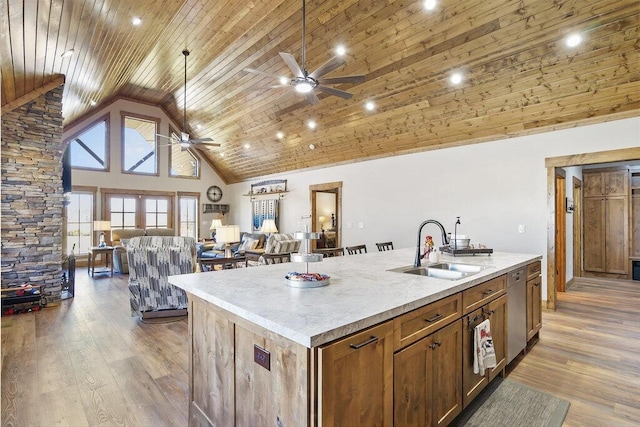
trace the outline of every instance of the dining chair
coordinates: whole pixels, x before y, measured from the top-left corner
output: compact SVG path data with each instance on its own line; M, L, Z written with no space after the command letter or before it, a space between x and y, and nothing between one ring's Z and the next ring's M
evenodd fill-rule
M367 253L366 245L362 244L364 245L358 245L349 247L345 247L349 255Z
M376 245L379 251L387 251L392 250L394 249L393 244L392 242L383 242L381 243L376 243Z

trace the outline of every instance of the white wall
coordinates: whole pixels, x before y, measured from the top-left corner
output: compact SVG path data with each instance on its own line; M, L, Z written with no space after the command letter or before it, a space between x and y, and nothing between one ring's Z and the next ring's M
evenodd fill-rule
M206 190L212 185L217 185L223 189L223 197L218 203L224 204L228 203L229 197L227 187L213 169L205 162L201 160L201 179L196 179L169 177L169 148L165 147L159 150L159 176L132 175L122 173L121 156L121 112L130 112L160 119L160 127L158 133L169 136L169 123L176 129L182 128L171 122L162 109L150 105L142 104L122 99L113 103L72 127L65 127L63 134L64 141L75 135L88 125L108 112L110 116L110 168L109 172L82 170L72 170L72 185L92 186L104 188L130 189L174 192L183 191L201 193L199 210L200 216L200 237L210 237L209 225L212 219L218 214L202 214L202 203L211 203L206 197ZM101 198L98 192L97 197L97 214L100 218L101 206ZM174 221L174 228L177 228L178 215L175 210Z
M574 214L565 212L566 218L566 281L569 282L573 277L573 258L574 254L573 245L573 238ZM563 168L566 173L565 187L566 191L566 197L573 200L573 176L581 180L582 180L582 169L581 165L576 167L571 167Z
M624 148L638 147L640 139L640 117L485 143L393 157L313 170L301 171L260 178L255 181L274 178L287 179L288 192L280 207L280 227L283 232L301 230L301 217L310 214L309 185L338 181L343 181L343 246L365 243L370 250L375 250L374 242L393 241L396 248L415 247L417 228L424 219L437 219L452 233L456 215L462 217L458 233L470 235L472 242L485 244L497 251L523 252L544 255L542 271L546 271L547 231L547 181L544 158ZM248 197L239 196L249 190L250 182L229 185L232 208L230 221L241 225L241 230L250 229L251 205ZM423 231L438 236L438 230L429 226ZM518 233L518 225L525 225L526 233ZM546 295L546 277L543 276L543 295ZM361 221L364 225L363 229L356 227ZM440 244L440 238L436 236L436 244Z

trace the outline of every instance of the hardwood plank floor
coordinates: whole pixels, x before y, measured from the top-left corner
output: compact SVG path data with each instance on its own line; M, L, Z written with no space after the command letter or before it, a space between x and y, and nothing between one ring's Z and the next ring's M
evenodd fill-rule
M130 316L126 275L88 277L84 269L78 268L75 298L63 301L60 307L48 308L40 312L2 317L2 360L1 417L3 426L186 426L188 415L188 362L187 319L171 323L143 323ZM640 426L640 283L579 279L568 291L558 296L559 308L557 312L544 312L540 339L525 356L518 356L508 370L509 377L572 402L564 426Z

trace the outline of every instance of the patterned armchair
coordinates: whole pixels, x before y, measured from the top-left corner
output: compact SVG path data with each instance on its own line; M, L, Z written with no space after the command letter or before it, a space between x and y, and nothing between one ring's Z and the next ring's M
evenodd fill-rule
M168 276L195 272L196 262L196 240L190 237L144 236L131 238L127 247L127 254L129 269L129 279L130 301L132 317L139 316L143 318L174 316L186 314L188 303L187 297L184 291L168 283Z

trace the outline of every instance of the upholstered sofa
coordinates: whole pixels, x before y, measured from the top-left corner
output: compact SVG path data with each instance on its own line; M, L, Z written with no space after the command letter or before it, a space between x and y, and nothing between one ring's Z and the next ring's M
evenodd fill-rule
M277 233L269 236L266 241L263 254L268 254L270 255L277 254L298 253L302 241L295 238L293 233ZM265 257L261 255L256 262L249 261L249 265L263 265L267 263ZM276 259L272 262L278 263L281 262L281 259Z
M160 317L186 314L188 303L186 292L168 283L168 276L192 273L196 270L196 240L190 237L148 236L141 236L129 239L126 252L128 260L129 276L130 303L132 316L151 317Z
M240 241L231 244L231 250L234 256L241 256L246 250L255 251L263 251L266 239L266 235L262 233L252 233L242 232L240 235ZM208 242L197 244L198 250L198 257L207 258L220 258L224 257L225 251L225 243Z
M113 255L114 270L118 273L129 273L128 260L127 261L126 247L129 240L134 237L151 236L174 236L175 232L173 228L150 228L146 229L135 228L131 229L111 229L111 235L112 245L115 249Z

